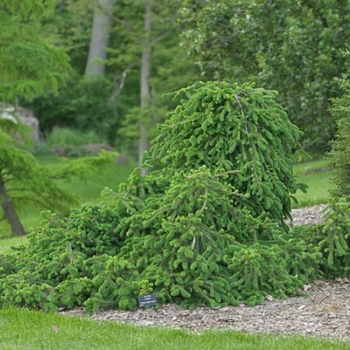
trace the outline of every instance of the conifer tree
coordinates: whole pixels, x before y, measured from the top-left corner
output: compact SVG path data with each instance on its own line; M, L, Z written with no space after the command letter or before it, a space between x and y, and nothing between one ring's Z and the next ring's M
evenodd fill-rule
M0 97L2 101L16 101L17 97L33 98L48 91L52 91L56 92L58 87L64 80L64 75L69 71L69 58L62 49L55 47L45 40L43 38L40 32L40 19L44 16L49 14L53 9L54 1L34 0L7 0L2 2L0 9Z
M336 187L330 192L333 197L350 197L350 113L349 115L350 107L350 81L345 79L338 79L339 83L344 92L342 97L332 100L332 107L331 111L336 119L337 131L334 139L331 143L331 151L326 155L333 174L332 180Z
M160 128L160 134L155 139L151 155L154 162L158 162L162 168L187 171L206 165L214 174L226 173L225 182L247 197L239 206L245 207L255 218L264 212L271 218L278 220L283 224L283 219L290 217L292 194L299 189L305 190L305 186L297 183L293 174L293 152L300 148L299 139L301 133L297 127L290 122L282 106L276 102L277 92L254 87L254 83L241 85L222 82L207 82L194 84L175 93L172 97L180 102L176 109L168 115L168 120Z
M331 143L331 151L325 155L332 173L332 182L334 186L329 192L330 196L328 204L324 211L324 224L320 226L318 231L319 245L323 253L325 258L323 263L326 277L331 278L342 276L349 277L350 273L349 263L350 259L350 113L350 80L346 79L337 79L339 84L343 91L343 95L332 100L332 105L331 112L335 119L337 128L335 138ZM349 57L349 52L345 51L344 55Z
M47 215L41 226L29 236L30 244L11 256L0 258L0 306L12 304L48 310L79 305L92 313L100 308L115 307L123 309L135 308L138 294L154 292L160 303L175 303L190 307L201 305L236 305L242 302L252 305L262 302L267 295L280 298L300 293L300 289L307 280L319 277L318 267L320 255L318 249L310 244L310 231L303 229L291 232L282 222L289 215L291 195L302 186L296 183L292 173L292 154L298 143L299 131L288 119L283 109L275 100L276 92L255 88L250 84L240 85L221 82L197 83L181 90L174 96L181 101L164 124L159 127L161 133L154 140L149 156L145 156L142 166L149 169L148 176L142 176L140 167L135 169L126 183L121 185L118 191L104 190L116 197L115 205L88 205L72 210L68 217L61 219L54 215ZM59 243L51 246L52 240Z
M62 49L55 47L43 39L39 31L39 22L41 18L53 10L54 0L4 0L0 7L0 98L2 102L10 102L15 103L18 98L30 99L49 91L55 93L59 85L63 83L65 75L69 69L69 62L68 57ZM66 191L59 188L54 182L54 178L68 178L74 176L84 176L84 174L107 160L110 156L80 160L52 168L40 166L32 154L27 151L31 146L27 136L28 131L14 114L14 120L0 118L0 198L4 216L10 225L13 235L23 235L25 232L15 209L17 202L23 203L29 200L37 206L61 211L67 211L69 206L77 202L76 198Z

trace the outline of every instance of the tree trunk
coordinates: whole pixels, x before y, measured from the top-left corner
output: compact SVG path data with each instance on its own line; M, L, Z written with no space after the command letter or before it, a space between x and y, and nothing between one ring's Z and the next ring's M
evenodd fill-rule
M152 0L148 0L146 4L145 15L145 20L144 25L145 31L143 41L143 45L141 61L140 94L141 108L149 108L151 104L150 97L150 74L151 52L151 47L150 38L152 23ZM139 131L139 142L138 163L140 167L142 163L142 157L143 153L149 149L149 140L148 140L146 127L144 122L140 120ZM147 175L147 169L142 168L141 173L143 176Z
M105 69L105 61L107 57L108 40L109 38L111 22L111 15L116 0L96 0L95 8L94 9L93 22L91 38L85 74L88 77L103 77Z
M0 175L0 196L2 200L2 205L1 203L6 218L10 225L13 235L17 236L21 236L26 234L22 225L12 204L11 199L8 194L4 184L3 180Z

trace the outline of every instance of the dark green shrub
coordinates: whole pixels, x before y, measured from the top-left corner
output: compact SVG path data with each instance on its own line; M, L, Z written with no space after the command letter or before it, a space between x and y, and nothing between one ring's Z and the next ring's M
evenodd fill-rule
M328 278L349 277L350 273L350 208L349 199L332 197L324 211L324 222L318 225L316 225L314 229L316 234L314 242L318 245L323 257L321 261L321 268L324 272L324 276Z
M221 82L197 83L174 94L174 99L181 101L174 111L169 114L166 123L160 126L160 134L155 138L151 152L152 164L157 161L167 172L180 170L187 171L205 165L215 174L226 174L221 178L225 184L229 184L241 195L247 196L240 203L234 198L234 206L245 207L255 216L265 212L272 218L281 222L290 215L292 194L299 188L305 189L296 182L292 172L293 152L299 148L299 139L300 133L297 127L290 122L283 108L275 100L278 92L255 88L250 84L240 85Z
M76 305L81 305L91 294L93 288L92 277L105 269L104 265L110 256L116 255L124 241L112 232L119 223L119 219L112 208L102 205L84 205L79 209L72 209L68 218L62 218L49 212L45 213L45 219L40 226L28 236L29 243L27 247L20 247L13 254L6 256L0 256L1 304L15 304L20 306L39 307L46 309L50 309L60 306L72 307ZM45 290L42 294L35 286L45 284Z
M331 150L326 156L333 174L332 181L335 186L330 192L330 199L324 215L325 222L318 226L318 239L319 245L324 257L322 267L327 278L336 278L340 276L346 277L350 276L350 192L350 119L349 115L350 99L350 80L340 79L337 81L344 92L342 97L332 100L332 107L331 111L336 121L337 130L334 141L331 142Z
M350 118L349 114L350 100L350 81L346 80L338 80L344 92L342 97L332 100L332 107L331 111L336 120L337 132L336 130L335 140L331 142L331 151L326 155L333 175L332 181L335 185L335 188L331 191L331 195L338 198L350 196Z
M46 222L31 235L29 246L17 252L15 261L0 280L3 297L0 304L12 303L34 307L33 300L40 299L36 306L47 309L60 306L84 305L87 310L94 311L101 307L135 308L137 304L136 296L141 293L155 292L160 303L169 302L192 307L199 305L235 305L242 301L252 305L263 301L266 296L284 297L300 293L299 289L304 282L319 276L318 266L319 252L307 238L309 230L290 231L284 220L290 217L292 194L304 186L297 184L292 173L293 151L298 148L299 131L288 119L282 107L275 102L276 93L246 85L209 82L195 85L181 90L173 96L181 101L165 124L160 126L160 134L154 140L150 155L145 157L143 166L149 168L149 175L142 177L138 168L131 174L127 183L121 185L118 191L104 190L116 197L115 206L86 206L72 211L70 217L65 220L49 216ZM45 283L46 298L36 290L31 291L32 284ZM26 292L28 303L25 298L16 299L16 295ZM24 271L30 271L30 276L24 277Z

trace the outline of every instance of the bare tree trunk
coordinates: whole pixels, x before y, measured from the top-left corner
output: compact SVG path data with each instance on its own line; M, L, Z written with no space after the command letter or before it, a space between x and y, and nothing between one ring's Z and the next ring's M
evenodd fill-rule
M10 198L5 187L3 180L0 175L0 196L2 200L2 204L1 204L5 215L10 225L12 232L15 236L21 236L26 234L23 227L13 206Z
M111 16L115 2L117 0L95 0L96 2L94 10L92 31L90 44L89 51L85 73L86 77L103 77L105 69L105 62L107 55L108 41L110 32L111 20Z
M141 104L141 108L149 108L151 104L150 97L150 75L151 53L151 48L150 37L152 25L152 0L148 0L146 4L145 15L145 20L144 24L145 32L143 40L143 45L141 61L140 96ZM148 140L146 127L144 122L140 120L139 131L139 142L138 163L140 167L142 163L142 157L143 153L149 149L149 140ZM141 169L141 173L143 176L147 175L147 169Z

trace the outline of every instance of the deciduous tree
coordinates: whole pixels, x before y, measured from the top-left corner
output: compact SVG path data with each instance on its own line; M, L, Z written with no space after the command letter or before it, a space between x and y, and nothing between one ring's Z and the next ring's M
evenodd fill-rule
M184 27L183 39L187 49L209 79L231 79L241 82L255 80L260 86L279 91L279 100L285 107L291 120L304 132L303 145L311 152L322 153L329 147L328 141L334 135L335 125L329 110L329 98L339 96L340 91L333 77L348 77L349 65L340 52L346 42L350 32L350 4L342 0L308 1L279 0L275 1L236 1L226 0L213 2L207 1L186 0L181 13L182 23Z
M111 25L111 20L113 13L113 8L116 0L95 0L95 1L92 30L89 50L88 57L85 74L88 77L93 78L104 77L107 54L108 44L108 40L110 35Z

